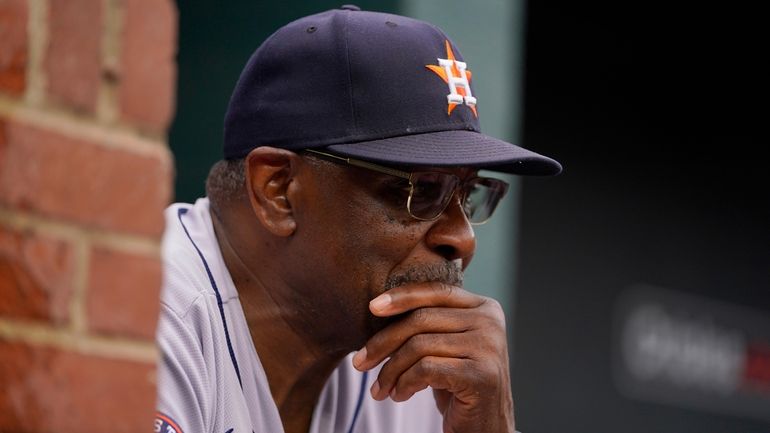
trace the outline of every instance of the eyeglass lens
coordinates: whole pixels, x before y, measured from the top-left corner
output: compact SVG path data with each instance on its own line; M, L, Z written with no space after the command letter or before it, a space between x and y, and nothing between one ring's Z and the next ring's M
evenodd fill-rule
M489 178L476 178L467 185L465 196L464 209L471 223L480 224L485 222L489 219L507 190L508 184L500 180Z
M412 189L407 205L411 215L419 219L430 220L435 218L443 212L460 183L459 178L453 174L434 172L413 172L411 177ZM506 192L508 187L507 183L497 179L489 178L475 178L465 183L463 194L464 199L463 208L471 224L481 224L487 221Z
M451 199L460 182L458 177L450 174L434 172L413 172L411 176L412 190L407 204L410 212L416 218L429 220L435 218L444 210Z

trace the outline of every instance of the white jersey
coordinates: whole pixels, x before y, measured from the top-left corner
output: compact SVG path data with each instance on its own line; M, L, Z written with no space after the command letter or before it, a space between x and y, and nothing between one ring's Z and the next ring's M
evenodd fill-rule
M160 318L157 339L162 356L158 369L158 413L155 423L155 433L282 433L283 429L277 407L271 395L266 376L250 336L236 289L222 258L213 230L208 199L202 197L193 204L174 204L165 211L166 225L162 250L164 268ZM371 398L369 390L378 373L377 369L364 373L355 370L351 363L352 354L345 358L329 378L314 410L310 433L440 433L442 420L429 389L415 394L408 402L396 403L389 399L379 402Z

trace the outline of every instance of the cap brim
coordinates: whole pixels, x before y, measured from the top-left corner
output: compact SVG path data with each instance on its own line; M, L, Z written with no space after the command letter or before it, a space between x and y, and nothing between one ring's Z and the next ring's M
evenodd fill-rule
M453 130L402 136L370 141L331 145L325 148L339 155L388 164L412 166L454 166L473 167L513 174L547 176L560 174L562 167L560 163L550 158L512 144L474 131Z

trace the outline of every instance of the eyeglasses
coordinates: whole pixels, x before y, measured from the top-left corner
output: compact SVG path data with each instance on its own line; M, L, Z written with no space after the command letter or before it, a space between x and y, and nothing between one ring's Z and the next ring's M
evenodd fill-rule
M429 221L437 219L444 211L459 187L462 207L470 223L474 225L479 225L488 221L498 204L509 188L509 184L499 179L484 177L475 177L463 180L452 173L424 171L407 172L365 161L340 156L311 149L304 149L308 153L325 157L333 162L343 163L409 180L409 193L406 205L409 215L418 220Z

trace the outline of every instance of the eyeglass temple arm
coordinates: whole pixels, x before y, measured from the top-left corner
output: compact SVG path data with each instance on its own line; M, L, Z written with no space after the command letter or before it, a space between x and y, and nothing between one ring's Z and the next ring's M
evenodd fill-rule
M410 173L388 167L364 161L355 159L343 157L311 149L304 149L307 152L324 156L345 162L351 165L360 167L406 179L410 179L411 175Z

